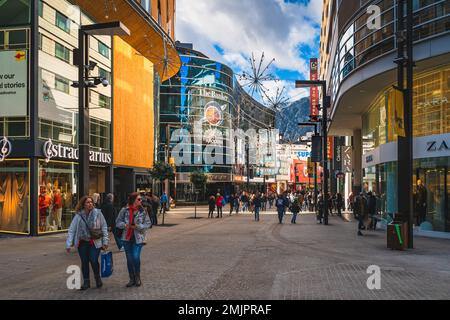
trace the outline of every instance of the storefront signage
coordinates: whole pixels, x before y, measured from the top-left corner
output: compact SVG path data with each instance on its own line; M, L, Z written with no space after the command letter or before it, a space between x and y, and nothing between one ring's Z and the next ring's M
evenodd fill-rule
M353 160L352 162L353 155L353 151L351 146L345 146L343 147L342 148L342 171L346 173L352 173L353 169Z
M319 114L318 106L319 104L319 91L318 87L311 87L310 90L310 115L313 116L318 116ZM315 81L319 80L318 79L318 60L317 58L313 58L311 59L310 60L310 80Z
M0 162L2 162L11 154L12 150L12 146L11 142L6 138L8 137L3 137L0 141Z
M299 160L302 160L307 159L311 157L311 152L309 151L299 151L301 152L297 152L297 156Z
M0 51L0 117L8 117L27 116L27 106L28 84L27 72L28 66L27 51L19 51L14 50L10 51Z
M50 138L44 145L43 151L46 158L46 162L49 162L51 159L56 158L71 160L79 160L79 150L71 147L64 146L60 144L54 144ZM112 156L110 153L106 153L97 151L90 151L89 154L90 161L99 163L110 164L112 163Z
M449 145L445 140L441 140L443 141L431 141L427 143L428 148L427 149L428 152L446 151L450 150Z

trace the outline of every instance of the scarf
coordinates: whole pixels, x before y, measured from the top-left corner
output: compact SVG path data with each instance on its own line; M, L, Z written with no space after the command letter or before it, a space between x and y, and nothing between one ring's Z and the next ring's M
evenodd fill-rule
M134 229L131 228L131 226L133 223L133 212L138 210L136 209L138 208L131 207L130 205L129 210L129 223L128 223L130 227L128 228L125 240L127 241L131 241L132 236L134 232Z

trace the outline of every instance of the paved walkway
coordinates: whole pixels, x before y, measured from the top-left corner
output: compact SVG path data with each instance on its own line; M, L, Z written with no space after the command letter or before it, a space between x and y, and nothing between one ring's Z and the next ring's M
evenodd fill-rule
M36 238L4 238L0 240L0 299L224 299L364 299L450 299L450 241L422 238L415 238L416 250L401 252L386 249L386 235L383 231L367 232L365 237L357 237L355 224L336 217L330 217L330 226L317 225L314 215L306 215L299 217L297 225L285 224L279 226L275 212L262 213L260 222L254 222L250 214L229 217L226 213L223 219L207 219L206 208L199 208L198 215L201 219L193 220L194 208L175 209L167 214L165 227L159 226L151 229L149 244L143 249L142 266L143 287L126 289L127 277L125 255L112 245L115 267L113 277L104 280L104 288L83 292L67 290L65 269L70 265L79 264L78 253L67 254L64 250L65 234ZM367 289L366 283L369 276L366 271L371 264L381 266L381 290L373 291Z

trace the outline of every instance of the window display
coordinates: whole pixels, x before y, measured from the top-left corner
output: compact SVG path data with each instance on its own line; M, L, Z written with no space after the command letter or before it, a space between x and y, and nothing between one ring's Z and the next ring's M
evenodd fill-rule
M29 212L29 162L26 160L21 161L7 160L0 163L0 231L5 232L29 234L30 229Z
M77 198L76 191L76 174L78 165L73 163L57 162L50 161L48 164L46 161L39 161L39 195L38 199L39 213L38 222L39 220L39 233L59 231L68 229L73 217Z

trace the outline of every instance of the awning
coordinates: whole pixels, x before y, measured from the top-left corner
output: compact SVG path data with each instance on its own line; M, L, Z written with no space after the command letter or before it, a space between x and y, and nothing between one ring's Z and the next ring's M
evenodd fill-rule
M111 6L105 6L105 1L94 0L71 0L72 3L80 7L83 12L98 23L117 21L121 22L131 31L131 36L119 36L125 41L133 47L137 51L152 62L156 70L160 76L162 82L176 75L181 66L181 61L172 39L170 37L139 4L132 0L119 0L115 1L115 7Z

